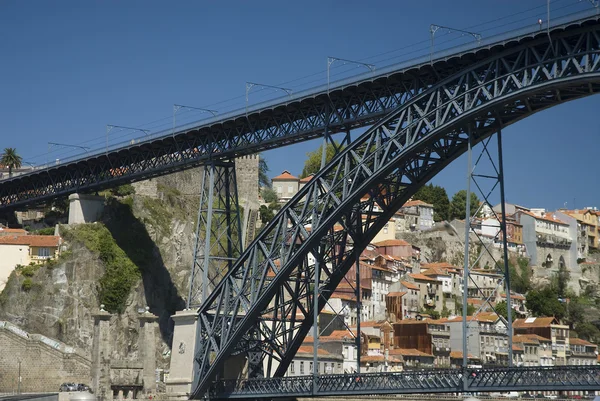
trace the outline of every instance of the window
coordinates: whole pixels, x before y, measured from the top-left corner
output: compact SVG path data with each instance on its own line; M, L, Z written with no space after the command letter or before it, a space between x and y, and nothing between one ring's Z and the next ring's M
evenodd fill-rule
M38 256L43 257L48 257L50 256L50 252L49 248L38 248Z
M293 360L290 366L290 373L294 374L295 372L295 363Z
M313 371L313 362L309 362L309 373L312 373Z
M282 187L280 186L276 186L276 190L278 194L281 194L282 192Z
M288 193L292 193L293 191L293 186L289 185L288 188Z
M302 360L300 363L300 374L304 374L304 363Z

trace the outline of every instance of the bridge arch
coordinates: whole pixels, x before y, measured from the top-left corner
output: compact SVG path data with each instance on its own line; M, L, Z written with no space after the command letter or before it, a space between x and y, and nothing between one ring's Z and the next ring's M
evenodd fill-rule
M311 284L315 282L316 264L320 266L320 295L317 308L321 309L328 297L354 262L355 258L393 215L419 188L465 151L470 137L474 145L503 128L546 108L600 92L600 29L596 24L592 29L585 27L546 38L540 38L502 52L458 72L411 99L366 132L345 149L289 202L248 248L225 278L217 286L199 311L194 399L201 396L220 367L230 355L252 349L260 351L270 374L282 376L312 324L313 302Z

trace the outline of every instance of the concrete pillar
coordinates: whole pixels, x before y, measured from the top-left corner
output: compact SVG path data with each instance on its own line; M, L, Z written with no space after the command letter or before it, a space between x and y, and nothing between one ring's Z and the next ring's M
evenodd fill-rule
M93 314L94 322L94 331L92 357L92 390L100 397L107 397L103 399L112 399L112 391L110 385L110 359L111 355L110 338L110 322L111 314L105 311L102 304L101 309L97 313Z
M166 381L167 392L169 395L170 399L187 399L191 390L191 386L193 379L193 362L195 351L195 346L197 326L197 314L195 310L186 310L177 312L172 317L174 324L174 330L169 373L169 377Z
M97 221L101 218L104 208L104 204L105 200L104 197L99 196L80 194L76 193L69 196L69 211L68 224L91 223Z
M158 317L148 311L148 307L145 312L139 315L140 329L140 334L138 338L139 343L140 357L143 368L143 391L147 393L156 391L156 333Z

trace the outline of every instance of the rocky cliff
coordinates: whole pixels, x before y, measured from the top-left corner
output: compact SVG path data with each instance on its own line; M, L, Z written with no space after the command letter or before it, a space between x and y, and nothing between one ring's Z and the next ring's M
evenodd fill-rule
M0 320L7 320L30 332L43 334L79 348L91 355L93 324L92 314L103 303L118 309L111 320L114 336L113 358L134 360L137 356L138 321L136 317L139 309L148 306L151 312L159 316L161 346L157 350L159 366L167 366L172 332L169 316L185 307L184 299L192 258L200 178L199 170L190 170L132 185L135 191L126 196L108 197L102 222L76 227L60 226L65 242L62 257L41 267L26 267L15 270L0 297ZM121 300L118 293L127 294Z

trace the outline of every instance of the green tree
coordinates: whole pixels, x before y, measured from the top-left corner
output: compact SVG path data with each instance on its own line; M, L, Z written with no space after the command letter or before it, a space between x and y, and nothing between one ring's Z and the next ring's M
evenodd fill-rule
M271 188L271 181L268 176L268 173L270 170L267 163L265 158L261 155L259 157L259 171L258 169L259 176L258 178L259 182L258 183L260 189L262 187L267 188Z
M453 196L449 206L449 213L448 220L456 219L464 219L466 214L466 190L460 190ZM475 193L471 192L470 197L470 216L474 216L477 211L479 207L480 202L478 197Z
M477 310L477 309L474 305L470 304L468 304L467 307L467 316L472 316ZM462 309L461 310L462 312Z
M312 152L307 153L307 158L304 164L304 167L300 178L304 178L316 173L321 169L322 151L322 144L318 149ZM336 147L340 148L338 143L334 145L328 142L326 149L326 164L330 162L336 154Z
M495 309L496 313L501 316L508 320L508 309L507 302L503 300L503 301L500 302L496 304ZM513 310L513 312L511 316L513 322L516 318L516 314Z
M5 148L3 153L0 159L0 164L4 165L4 166L8 167L9 171L9 177L12 177L12 173L13 169L19 169L22 165L22 158L17 152L15 148Z
M450 316L450 310L447 308L445 303L444 302L443 308L441 313L441 317L446 318Z
M434 209L434 221L438 222L441 221L448 220L449 216L448 213L450 204L448 196L444 188L430 183L428 185L421 187L413 197L413 199L423 201L432 204Z
M553 316L561 319L566 316L566 309L563 303L558 300L558 295L555 288L552 286L548 286L541 289L533 289L526 294L526 306L534 316Z
M593 324L589 322L584 322L576 325L576 331L579 337L579 338L596 343L600 340L600 330Z
M567 322L572 329L578 327L586 321L586 312L584 303L582 301L581 297L575 297L570 299L570 301L567 305Z
M273 189L269 188L266 188L261 191L261 195L264 201L269 204L277 201L278 197L277 198L277 194Z
M566 267L567 266L562 265L559 269L557 273L553 276L552 280L552 284L551 284L555 291L558 297L563 298L567 297L567 292L568 290L567 285L570 278L570 274Z

